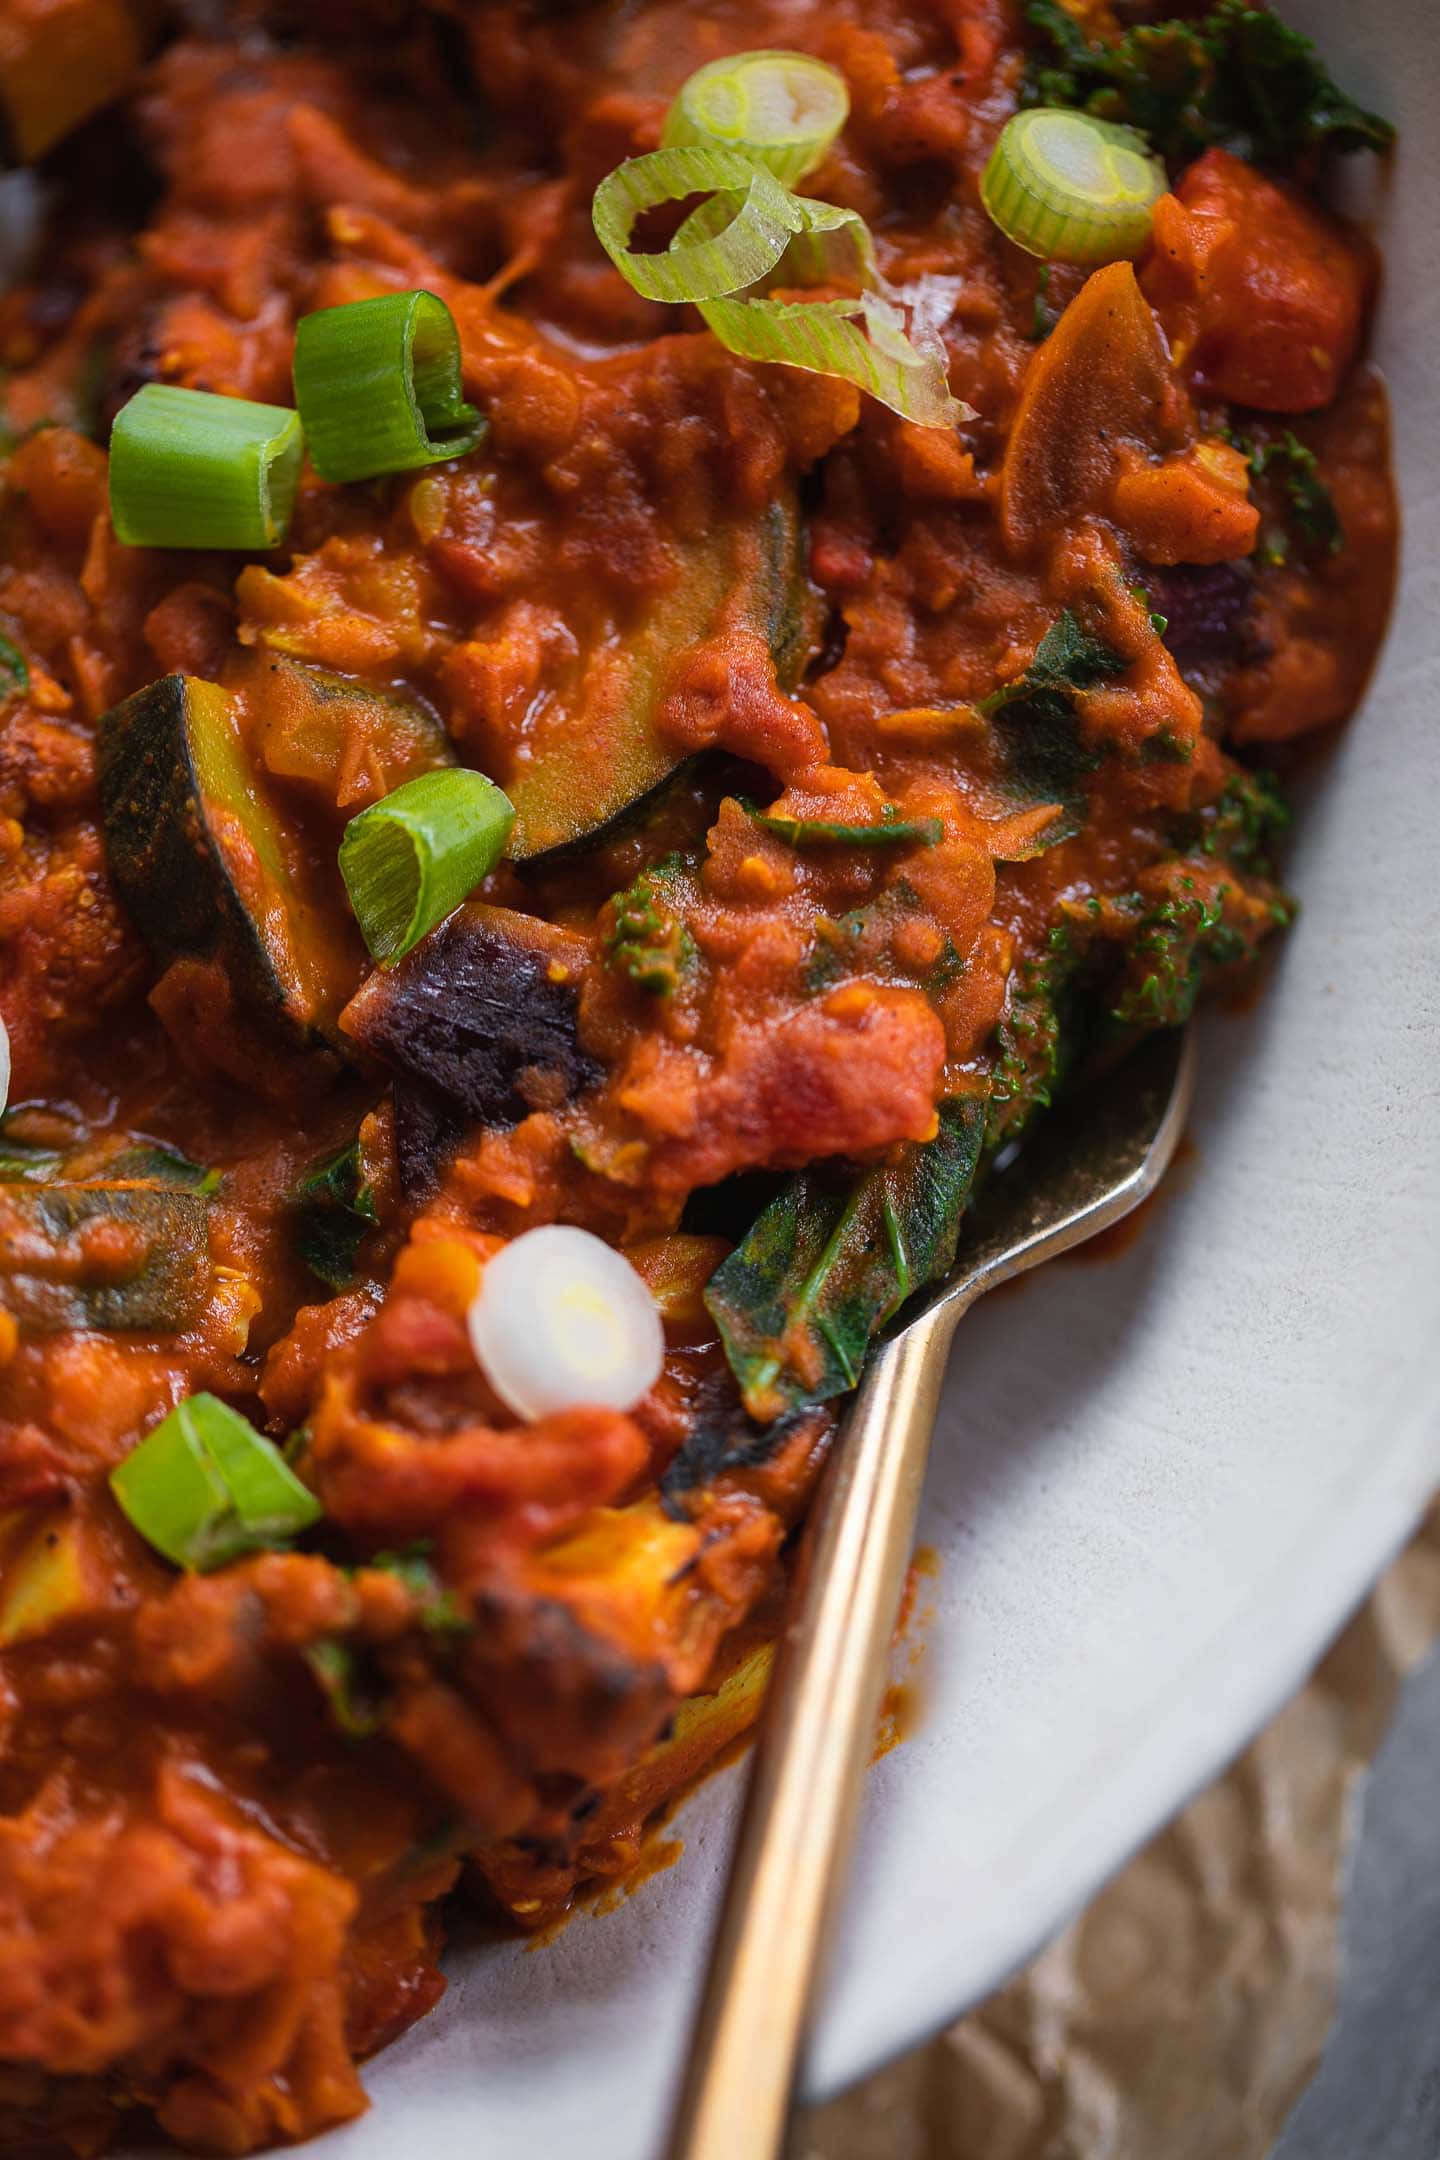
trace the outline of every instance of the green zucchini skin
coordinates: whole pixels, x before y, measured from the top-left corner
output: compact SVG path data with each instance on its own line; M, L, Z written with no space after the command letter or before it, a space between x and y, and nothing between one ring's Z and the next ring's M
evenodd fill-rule
M627 638L616 670L605 673L603 695L581 696L560 723L550 726L540 752L505 784L518 816L508 857L527 871L548 869L577 854L622 838L693 756L666 741L656 724L674 661L732 622L765 636L785 688L798 682L817 640L817 602L804 574L804 528L793 496L776 500L755 521L721 524L685 549L682 571Z
M196 1192L138 1185L0 1184L0 1303L23 1328L42 1335L71 1329L126 1330L158 1334L176 1333L198 1320L208 1303L212 1286L206 1199Z
M327 994L320 954L328 942L287 867L280 821L243 753L226 693L214 683L173 673L139 691L101 718L97 740L97 780L109 868L119 895L161 966L190 955L219 961L246 1019L286 1049L312 1050L328 1039L340 999Z

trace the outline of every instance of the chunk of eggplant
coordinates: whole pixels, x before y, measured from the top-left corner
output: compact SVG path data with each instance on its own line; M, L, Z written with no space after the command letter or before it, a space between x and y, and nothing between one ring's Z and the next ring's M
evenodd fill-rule
M586 939L544 920L482 903L468 903L446 920L393 969L375 970L339 1016L342 1030L401 1075L407 1105L417 1100L431 1124L444 1109L473 1125L512 1126L534 1109L558 1107L601 1079L603 1068L582 1048L577 1031L577 991L589 951Z
M117 890L154 955L163 965L190 958L219 967L238 1012L267 1038L290 1050L313 1050L329 1037L354 967L335 930L304 891L276 812L244 752L231 699L219 685L174 673L148 686L102 717L97 740L97 775L108 861Z
M138 1185L11 1184L0 1186L0 1304L26 1329L41 1334L79 1328L177 1333L198 1319L208 1302L212 1285L206 1200L195 1192Z
M731 623L767 638L781 682L792 686L803 670L815 634L815 604L803 572L803 535L797 504L786 496L754 520L722 523L684 549L674 579L625 638L585 656L574 691L537 715L516 769L503 779L517 816L508 851L515 861L534 861L582 842L600 843L674 772L686 755L658 729L658 715L675 660Z

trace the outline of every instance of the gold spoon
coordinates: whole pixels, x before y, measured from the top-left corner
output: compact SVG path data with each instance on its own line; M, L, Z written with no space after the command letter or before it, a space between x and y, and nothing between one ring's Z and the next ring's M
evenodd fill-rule
M950 1343L959 1317L987 1291L1118 1222L1156 1189L1180 1138L1191 1093L1194 1053L1189 1030L1155 1036L1137 1048L991 1181L950 1276L872 1358L821 1488L792 1591L671 2136L668 2160L773 2160L781 2152L827 1929L842 1887L865 1769L873 1754L893 1632L911 1554L925 1466Z

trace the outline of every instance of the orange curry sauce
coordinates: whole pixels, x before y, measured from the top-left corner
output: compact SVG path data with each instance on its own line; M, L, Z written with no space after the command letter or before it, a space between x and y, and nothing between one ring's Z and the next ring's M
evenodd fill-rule
M15 1056L0 1202L0 2147L91 2152L137 2107L188 2148L236 2154L315 2131L365 2106L355 2065L437 2001L440 1901L458 1885L537 1926L636 1851L635 1826L750 1722L765 1674L756 1628L834 1426L834 1405L741 1404L699 1291L783 1173L823 1160L860 1174L932 1139L940 1105L987 1104L992 1143L1013 1134L1054 1077L1044 972L1060 954L1100 982L1111 1035L1179 1017L1194 973L1236 973L1287 907L1222 810L1238 780L1353 708L1384 627L1396 535L1383 390L1362 356L1375 273L1368 246L1303 193L1214 148L1176 175L1139 263L1040 273L980 208L977 178L1022 89L1026 30L1012 0L641 0L641 4L257 5L220 30L171 36L121 103L49 156L53 222L29 278L0 302L8 455L0 472L0 626L29 671L0 709L0 1004ZM668 100L702 61L769 45L810 50L845 74L851 118L806 191L862 212L887 273L938 325L974 420L954 435L912 427L840 382L735 360L689 315L637 298L600 252L589 223L595 184L624 157L655 147ZM288 405L295 318L314 308L420 286L449 303L488 437L472 457L409 477L338 488L306 474L287 547L261 559L125 548L109 527L105 439L117 408L152 379ZM359 1025L368 966L334 864L345 819L441 756L533 792L531 859L495 871L464 924L519 956L499 1003L521 1015L497 1115L412 1087ZM96 793L96 726L116 703L172 672L223 686L236 751L275 807L295 905L284 922L239 821L228 845L236 888L318 1015L313 1038L275 1027L220 950L177 953L121 900ZM579 1408L519 1426L475 1368L464 1315L496 1241L559 1218L630 1250L668 1316L666 1374L633 1413ZM205 1388L284 1440L326 1512L302 1546L183 1576L130 1531L106 1475L179 1398ZM36 1255L23 1208L34 1174L154 1193L133 1151L159 1144L216 1173L175 1329L55 1324L71 1283L124 1275L149 1202ZM1062 830L1002 702L1065 612L1110 664L1060 698L1071 804ZM296 1182L357 1134L372 1204L346 1288L320 1282L296 1241ZM667 995L615 963L616 894L672 852L687 863L667 950L690 955ZM551 846L620 782L607 726L642 688L677 779L583 846ZM1290 429L1317 454L1344 546L1275 545L1287 505L1229 438L1263 446ZM930 845L805 847L753 819L747 801L786 820L938 820ZM786 524L780 631L749 600L778 510ZM431 1592L377 1554L420 1553Z

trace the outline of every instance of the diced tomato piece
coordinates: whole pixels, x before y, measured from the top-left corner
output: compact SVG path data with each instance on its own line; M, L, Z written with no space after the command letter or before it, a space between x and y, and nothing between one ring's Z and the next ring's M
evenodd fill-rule
M1369 254L1360 238L1339 221L1223 150L1212 149L1190 166L1156 207L1153 250L1140 273L1143 288L1165 327L1176 360L1197 391L1265 410L1304 411L1330 403L1356 354L1372 276Z

